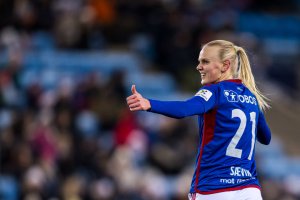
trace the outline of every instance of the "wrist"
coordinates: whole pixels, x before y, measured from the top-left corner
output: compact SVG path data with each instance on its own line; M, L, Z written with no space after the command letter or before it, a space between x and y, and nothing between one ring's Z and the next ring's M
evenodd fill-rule
M151 109L151 103L149 99L145 99L145 103L146 107L145 105L145 111L150 111Z

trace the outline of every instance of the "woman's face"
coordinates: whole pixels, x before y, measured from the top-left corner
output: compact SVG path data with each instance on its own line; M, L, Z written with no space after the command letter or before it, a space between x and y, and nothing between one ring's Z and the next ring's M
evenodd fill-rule
M218 55L219 49L219 47L215 46L205 46L200 52L198 60L199 62L198 66L195 68L200 72L201 76L201 84L203 85L212 83L219 82L222 74L221 67L222 69L223 64L219 59Z

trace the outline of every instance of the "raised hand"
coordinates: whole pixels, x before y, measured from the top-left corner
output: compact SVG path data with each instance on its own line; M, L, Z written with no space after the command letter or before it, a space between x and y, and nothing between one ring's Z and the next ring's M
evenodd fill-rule
M131 89L132 93L132 95L126 98L130 110L132 111L147 110L151 108L151 106L149 100L144 98L143 97L140 93L137 92L135 85L132 85Z

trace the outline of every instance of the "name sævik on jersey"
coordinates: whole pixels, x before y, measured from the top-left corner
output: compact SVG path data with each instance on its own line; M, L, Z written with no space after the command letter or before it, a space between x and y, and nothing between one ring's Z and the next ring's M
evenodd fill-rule
M260 113L256 97L238 80L234 81L226 81L204 87L197 92L195 96L199 96L203 103L208 109L204 114L199 116L198 122L199 124L200 146L198 152L196 164L190 192L195 194L195 192L205 194L239 189L247 187L260 187L257 179L257 175L254 157L254 153L256 137L256 124Z

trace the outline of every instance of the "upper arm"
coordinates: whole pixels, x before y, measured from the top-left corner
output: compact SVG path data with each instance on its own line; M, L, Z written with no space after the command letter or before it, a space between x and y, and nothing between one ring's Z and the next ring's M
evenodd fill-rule
M204 110L203 113L204 113L210 110L215 107L218 101L218 99L217 88L213 86L204 86L197 92L193 98L197 99L197 101L201 102L204 108L202 109Z

